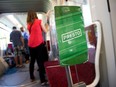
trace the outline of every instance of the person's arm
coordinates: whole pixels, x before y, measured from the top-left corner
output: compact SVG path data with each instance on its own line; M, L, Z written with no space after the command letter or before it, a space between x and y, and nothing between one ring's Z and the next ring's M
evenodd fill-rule
M48 30L45 28L45 26L41 20L41 25L42 29L46 34Z
M22 44L23 48L24 46L24 40L22 36L20 37Z
M50 14L52 11L53 10L48 10L48 13L47 11L46 15L47 21L49 18Z
M12 42L12 37L10 33L10 42Z
M19 30L20 38L20 39L22 43L22 47L24 47L24 39L20 31Z

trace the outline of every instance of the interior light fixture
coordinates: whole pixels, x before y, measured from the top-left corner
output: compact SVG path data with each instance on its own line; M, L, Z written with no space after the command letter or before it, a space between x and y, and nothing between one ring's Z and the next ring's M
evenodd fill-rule
M16 18L12 15L7 15L7 17L15 26L16 24L16 27L20 28L22 26Z
M13 31L12 30L4 24L0 22L0 28L1 28L6 31L9 32Z

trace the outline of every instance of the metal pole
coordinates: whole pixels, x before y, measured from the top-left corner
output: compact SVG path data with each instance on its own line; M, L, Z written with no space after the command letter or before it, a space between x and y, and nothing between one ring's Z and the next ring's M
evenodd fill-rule
M65 66L67 78L68 83L68 87L72 87L71 74L70 73L69 66Z
M77 69L76 65L75 65L76 77L78 81L79 84L79 78Z

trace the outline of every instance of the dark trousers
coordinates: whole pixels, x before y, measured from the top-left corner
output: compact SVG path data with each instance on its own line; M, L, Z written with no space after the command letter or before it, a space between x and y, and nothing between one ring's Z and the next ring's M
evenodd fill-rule
M24 44L25 42L24 46L24 50L23 54L25 58L26 61L29 60L29 55L30 57L29 53L28 40L29 39L24 39Z
M39 74L41 82L45 82L46 81L45 76L45 71L44 62L48 60L48 56L46 48L44 44L42 44L34 48L29 47L31 59L30 60L29 70L30 72L30 78L33 79L34 79L34 66L36 59L37 61L37 62L39 69Z
M24 50L22 53L25 59L25 61L29 61L29 56L31 55L27 54Z

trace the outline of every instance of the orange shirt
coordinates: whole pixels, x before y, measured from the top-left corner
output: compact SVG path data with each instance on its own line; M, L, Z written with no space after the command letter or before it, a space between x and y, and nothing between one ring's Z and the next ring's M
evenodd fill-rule
M31 32L29 37L28 46L31 47L35 47L39 46L42 42L44 42L42 34L41 25L41 20L37 19L36 18L32 26L32 28L31 25L32 24L27 24L27 26L28 32L29 30ZM31 30L30 30L30 26L31 28Z

